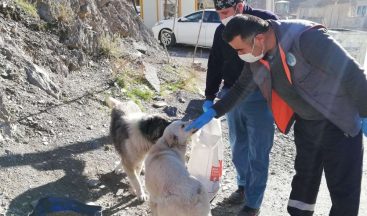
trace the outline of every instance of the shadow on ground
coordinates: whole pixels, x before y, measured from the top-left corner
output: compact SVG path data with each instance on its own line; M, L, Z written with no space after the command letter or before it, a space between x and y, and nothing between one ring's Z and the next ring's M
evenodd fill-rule
M173 47L169 47L168 50L169 54L173 57L181 57L188 58L186 57L192 58L195 50L195 48L194 46L190 46L178 44ZM210 50L211 49L198 47L196 53L196 57L199 58L208 58L209 56Z
M181 119L184 121L192 120L196 119L199 115L203 113L202 106L204 101L202 100L191 100L188 104L186 110L185 109L185 114L183 118Z
M236 205L231 205L225 202L226 201L222 201L216 203L214 208L211 209L212 216L224 216L222 215L229 216L236 216L238 212L239 212L242 207L242 204Z
M53 182L48 183L39 187L31 188L13 199L10 203L9 208L9 212L17 215L21 214L29 213L32 209L31 203L35 201L47 196L64 197L68 197L83 202L91 202L108 193L116 193L118 189L128 190L128 185L121 182L121 178L127 177L123 175L117 175L113 173L107 173L100 176L101 183L107 187L101 188L89 188L87 183L89 179L83 173L85 166L85 162L81 160L75 159L76 155L96 150L101 148L109 143L109 137L105 136L100 138L83 142L79 142L66 146L61 147L50 151L24 154L25 155L15 154L10 154L0 157L0 167L4 168L24 166L29 166L40 171L46 171L63 170L64 176ZM118 204L107 210L104 215L111 215L115 212L114 209L120 210L129 206L135 206L140 203L133 201L134 197L130 195L126 196L121 196Z

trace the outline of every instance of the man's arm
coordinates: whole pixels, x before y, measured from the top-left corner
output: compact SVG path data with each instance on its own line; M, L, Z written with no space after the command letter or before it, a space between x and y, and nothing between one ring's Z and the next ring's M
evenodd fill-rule
M303 33L300 38L300 49L305 59L311 64L336 77L341 80L341 82L358 108L361 117L367 117L367 82L366 77L362 68L341 46L327 33L326 29L310 29Z
M223 26L219 26L216 30L214 37L212 48L209 55L207 72L206 83L205 95L207 100L214 100L216 97L216 95L219 90L220 85L222 81L222 72L223 62L222 49L221 45L222 41L221 33L223 28Z
M230 111L238 102L244 99L252 92L257 88L257 86L253 79L252 72L251 72L248 64L245 64L242 71L240 76L236 82L225 95L223 98L213 105L213 109L217 112L217 117L219 117Z

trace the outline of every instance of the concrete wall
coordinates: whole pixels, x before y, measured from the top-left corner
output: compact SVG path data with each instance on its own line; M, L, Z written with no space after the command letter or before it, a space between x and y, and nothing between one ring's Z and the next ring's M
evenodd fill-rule
M359 31L334 31L330 30L329 33L352 55L357 61L359 63L363 66L364 64L365 69L367 68L366 61L367 55L367 32Z
M141 0L141 15L143 19L144 24L149 28L153 27L155 23L164 18L164 0ZM186 15L195 11L195 5L197 1L195 0L178 0L179 6L178 11L179 15L178 13L177 17Z
M141 13L143 17L144 24L149 28L153 27L154 25L159 19L157 12L158 10L157 5L157 1L155 0L144 0L142 3L143 7L141 9Z
M196 9L196 5L195 7L196 1L194 0L182 0L181 9L182 13L182 17L183 16L187 15L195 11Z
M251 7L260 9L267 10L267 3L270 1L266 0L250 0L246 2L249 4L248 5L252 6Z
M302 19L306 19L321 23L329 28L344 28L358 30L367 30L367 16L361 17L356 16L356 11L357 5L365 4L364 3L365 0L352 3L347 2L345 3L331 4L320 7L303 7L301 6L298 10L297 14L297 18Z

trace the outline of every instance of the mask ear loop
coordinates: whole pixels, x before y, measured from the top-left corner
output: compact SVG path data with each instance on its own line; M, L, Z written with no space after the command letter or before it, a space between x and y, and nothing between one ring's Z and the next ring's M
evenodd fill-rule
M253 39L253 44L251 53L252 55L254 50L255 44L255 40L256 34ZM262 51L260 55L264 55L264 44L262 47Z
M253 53L255 45L255 39L256 35L253 39L253 44L251 53L253 56Z

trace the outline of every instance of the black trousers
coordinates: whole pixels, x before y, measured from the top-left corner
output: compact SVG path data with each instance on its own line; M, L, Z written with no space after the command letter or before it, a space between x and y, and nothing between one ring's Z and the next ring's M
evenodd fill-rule
M323 170L325 173L326 181L330 194L332 203L332 207L330 211L330 216L357 216L359 210L361 187L363 155L362 132L353 138L347 135L333 124L327 120L316 120L318 121L305 120L297 116L294 128L295 141L297 156L296 154L295 167L296 172L292 182L292 189L287 209L289 214L293 216L309 216L313 214Z

